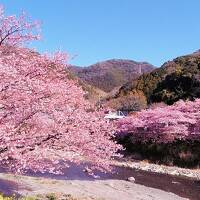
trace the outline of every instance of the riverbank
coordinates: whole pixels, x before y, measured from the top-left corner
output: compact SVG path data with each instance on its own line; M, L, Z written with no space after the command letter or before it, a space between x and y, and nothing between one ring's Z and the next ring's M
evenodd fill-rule
M123 167L131 168L137 170L141 170L143 171L156 173L170 175L184 178L188 178L193 180L200 181L200 169L194 169L182 168L174 166L159 165L157 164L150 163L147 161L141 161L129 158L129 157L125 158L124 158L119 161L114 161L114 165L118 166Z

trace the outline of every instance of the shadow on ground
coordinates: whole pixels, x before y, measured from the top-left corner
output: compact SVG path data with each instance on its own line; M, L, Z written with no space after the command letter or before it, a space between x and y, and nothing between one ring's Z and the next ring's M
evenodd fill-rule
M17 191L19 190L19 186L18 183L17 183L14 181L12 181L0 179L0 193L1 191L4 195L9 196L16 195L14 196L18 197L20 196Z

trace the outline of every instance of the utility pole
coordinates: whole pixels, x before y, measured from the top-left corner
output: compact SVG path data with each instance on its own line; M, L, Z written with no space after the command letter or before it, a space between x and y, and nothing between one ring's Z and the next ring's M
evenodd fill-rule
M98 105L99 111L101 107L100 98L100 93L98 96Z
M142 68L140 63L139 66L139 74L142 74Z

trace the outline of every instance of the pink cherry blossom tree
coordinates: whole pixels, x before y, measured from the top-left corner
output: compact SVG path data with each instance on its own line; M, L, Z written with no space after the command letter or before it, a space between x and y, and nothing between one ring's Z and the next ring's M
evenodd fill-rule
M37 21L28 20L28 19L25 14L26 13L23 13L18 17L14 15L9 16L5 16L3 6L0 6L0 46L4 45L11 46L20 46L26 43L34 40L38 40L40 38L39 31L39 22Z
M83 162L88 163L91 169L98 169L103 171L111 169L110 162L114 156L117 156L117 152L121 147L112 140L114 132L113 126L104 120L101 112L97 112L93 106L88 103L83 97L84 93L75 81L68 78L68 73L66 67L67 54L58 52L50 56L40 54L27 48L23 48L23 44L39 38L34 33L34 29L38 23L27 22L23 14L18 18L14 16L5 17L3 8L1 6L0 11L0 165L7 167L10 171L22 173L28 170L55 173L61 173L63 168L68 166L69 161L79 164Z
M172 142L176 140L200 140L200 99L196 99L195 101L186 101L188 102L180 101L172 106L158 107L152 109L144 110L140 112L133 116L128 117L122 120L117 123L118 127L118 131L117 132L119 137L123 138L125 136L130 136L132 141L147 142L164 143L168 143Z
M91 163L95 169L108 170L112 158L121 147L111 140L113 136L113 129L111 125L105 122L101 113L96 112L92 106L83 98L83 91L74 81L68 79L64 61L65 54L57 53L50 57L38 54L27 49L17 48L6 48L4 47L0 49L0 158L1 164L8 166L10 170L15 171L23 172L30 169L36 171L57 173L61 172L62 167L66 167L68 161L74 162L79 164L81 161Z

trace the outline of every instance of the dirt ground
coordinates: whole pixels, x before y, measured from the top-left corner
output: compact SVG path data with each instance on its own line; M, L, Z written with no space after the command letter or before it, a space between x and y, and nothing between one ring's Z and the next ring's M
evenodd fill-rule
M55 193L70 194L75 197L82 198L104 200L165 200L182 200L187 198L178 197L178 195L158 189L153 188L145 186L135 183L124 180L113 180L109 179L105 180L60 180L45 178L37 177L15 176L11 174L0 173L0 187L3 192L9 194L13 193L17 193L18 195L33 196L40 194Z

